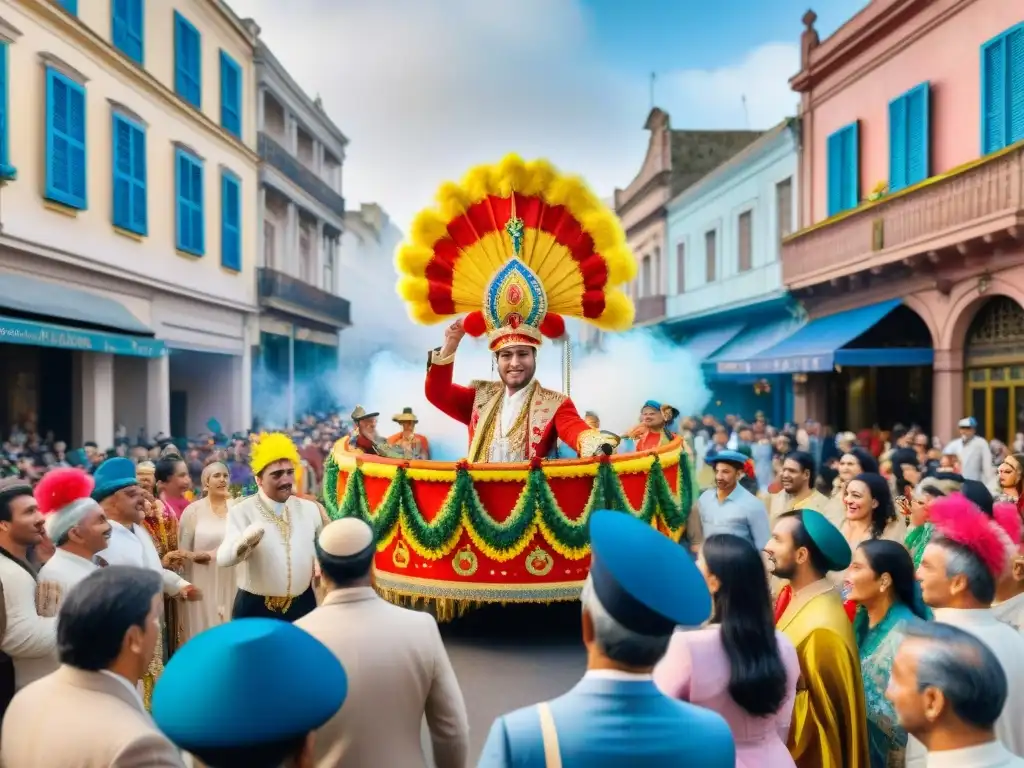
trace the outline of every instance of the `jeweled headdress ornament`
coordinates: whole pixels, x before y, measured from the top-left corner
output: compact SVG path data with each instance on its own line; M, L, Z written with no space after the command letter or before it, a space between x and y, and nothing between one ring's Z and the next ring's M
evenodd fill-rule
M424 210L414 219L408 240L396 253L399 295L407 302L412 320L430 325L465 312L465 330L474 337L487 334L491 351L514 345L540 346L544 336L557 339L565 334L565 317L578 318L609 332L627 330L633 323L634 306L621 287L636 275L636 260L626 245L625 236L616 216L578 178L562 176L546 161L525 162L513 154L499 164L472 168L460 184L446 183L438 190L437 207Z

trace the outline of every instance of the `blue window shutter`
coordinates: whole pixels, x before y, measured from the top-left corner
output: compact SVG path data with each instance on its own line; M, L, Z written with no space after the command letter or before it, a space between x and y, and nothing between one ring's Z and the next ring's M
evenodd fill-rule
M175 89L178 95L198 109L201 108L202 96L201 39L199 32L186 18L176 11L174 15L175 65Z
M86 93L83 87L51 68L46 69L46 174L45 197L73 208L84 210L87 206L86 117Z
M842 185L842 210L849 210L857 207L860 202L859 123L855 122L842 130L842 158L843 162Z
M112 37L114 45L126 55L141 65L144 61L144 0L112 0Z
M930 84L926 82L917 86L905 95L907 119L906 154L906 182L908 186L918 183L930 177Z
M1008 145L1024 139L1024 24L1020 24L1007 33L1006 40L1006 57L1008 73L1007 81L1008 87Z
M143 235L148 233L148 197L147 144L145 130L140 126L135 126L132 139L132 175L133 179L132 218L133 231Z
M827 140L827 216L833 216L840 212L842 208L841 184L842 178L842 140L841 133L837 132L830 135Z
M113 122L114 141L113 152L113 222L115 226L142 235L148 234L147 200L146 140L144 128L121 115L115 114Z
M77 0L60 0L60 4L71 14L77 15L78 5Z
M224 128L237 137L241 137L241 84L242 74L240 66L226 53L222 49L220 53L221 101L221 124Z
M189 178L188 158L182 150L178 149L175 156L175 170L176 182L175 186L176 204L176 249L185 250L189 240L189 227L190 221L186 205L187 197L187 186Z
M225 171L222 176L221 223L221 262L224 267L237 271L241 271L241 228L240 223L241 217L240 182L231 174Z
M202 255L205 251L204 191L203 168L200 162L193 160L191 168L191 179L192 207L191 214L192 242L195 253Z
M982 45L982 90L981 94L982 106L982 154L986 155L999 149L1006 145L1005 125L1006 121L1006 39L1004 35Z
M204 216L203 207L203 162L189 153L179 148L176 153L176 247L180 250L199 256L203 255L205 251Z
M889 104L889 189L894 192L908 186L907 162L908 154L908 100L905 95L892 100Z
M10 179L15 177L15 170L11 165L11 160L9 144L9 129L8 118L9 108L8 85L8 47L6 43L0 43L0 179Z

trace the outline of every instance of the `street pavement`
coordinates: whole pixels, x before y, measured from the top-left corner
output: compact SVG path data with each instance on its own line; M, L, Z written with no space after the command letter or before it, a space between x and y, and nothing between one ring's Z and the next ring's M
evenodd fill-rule
M549 605L530 605L490 606L478 609L464 617L442 627L442 634L465 698L469 716L471 748L471 765L475 766L493 720L500 714L528 705L551 699L565 692L579 680L585 669L585 654L580 637L580 608L578 602ZM424 726L424 745L426 754L430 754L429 740Z

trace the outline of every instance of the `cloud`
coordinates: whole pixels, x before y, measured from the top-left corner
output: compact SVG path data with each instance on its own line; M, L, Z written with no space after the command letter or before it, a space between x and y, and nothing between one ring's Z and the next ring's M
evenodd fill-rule
M518 0L513 4L458 0L311 0L287 3L276 0L230 0L237 14L255 18L275 55L309 94L320 94L329 114L351 141L343 172L347 200L380 202L402 228L416 211L429 203L437 186L475 164L495 161L512 150L526 157L546 156L564 170L582 174L602 196L628 184L638 170L648 139L641 127L649 107L648 79L624 72L603 57L590 33L589 13L575 0ZM746 94L750 128L767 128L794 110L796 101L786 82L798 65L796 45L771 44L751 52L726 68L708 71L679 71L658 78L657 102L671 114L676 128L736 128L745 126L741 96Z

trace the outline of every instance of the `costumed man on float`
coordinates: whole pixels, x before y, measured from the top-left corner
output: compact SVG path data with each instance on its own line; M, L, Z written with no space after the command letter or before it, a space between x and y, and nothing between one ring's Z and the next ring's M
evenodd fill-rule
M429 440L424 436L415 432L418 420L411 407L405 407L401 413L395 415L392 420L400 425L401 431L391 436L387 440L388 445L395 450L401 452L403 458L414 460L430 460Z
M391 448L386 441L381 439L377 430L377 420L380 412L367 412L363 406L357 405L350 415L355 428L351 434L341 439L341 450L351 453L362 453L386 457L397 458L401 457L398 451Z
M294 621L316 608L314 586L315 540L323 526L324 518L317 503L294 495L300 479L296 477L301 461L297 448L290 438L280 432L253 437L250 462L259 491L253 495L228 508L225 536L216 554L219 567L236 567L237 589L231 618L263 617Z
M665 405L653 400L648 400L642 405L640 423L628 433L620 446L621 453L653 450L669 443L676 437L669 426L679 415L679 410L670 405Z
M428 325L467 312L447 328L443 345L430 353L425 384L427 401L469 427L469 462L517 462L551 457L560 439L582 457L613 452L614 441L583 421L569 396L543 387L535 379L537 350L545 337L557 339L565 337L565 317L576 317L608 331L627 331L634 318L633 304L619 288L634 277L637 268L618 220L578 178L560 176L549 163L510 156L497 165L473 168L460 185L448 183L438 192L438 208L421 211L411 227L411 241L399 248L395 261L401 277L397 291L408 302L413 320ZM486 335L501 381L472 381L467 387L452 383L457 348L467 333L475 337Z

